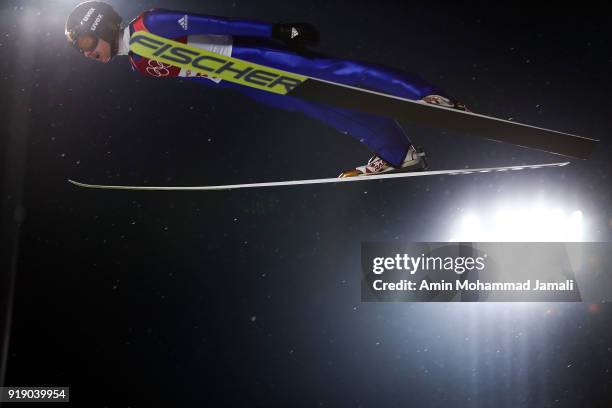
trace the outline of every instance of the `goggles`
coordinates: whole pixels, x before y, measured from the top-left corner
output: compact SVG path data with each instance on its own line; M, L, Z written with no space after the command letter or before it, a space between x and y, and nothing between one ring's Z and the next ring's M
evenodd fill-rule
M82 35L76 34L71 35L72 39L72 44L79 52L83 53L93 51L97 46L99 41L98 37L92 34L87 33Z

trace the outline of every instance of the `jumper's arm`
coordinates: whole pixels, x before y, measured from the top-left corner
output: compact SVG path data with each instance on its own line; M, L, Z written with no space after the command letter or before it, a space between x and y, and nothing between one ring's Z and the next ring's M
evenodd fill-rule
M152 33L163 36L167 38L176 38L188 35L205 34L254 37L271 38L273 24L253 20L233 19L222 17L161 9L153 9L145 13L143 17L146 28Z

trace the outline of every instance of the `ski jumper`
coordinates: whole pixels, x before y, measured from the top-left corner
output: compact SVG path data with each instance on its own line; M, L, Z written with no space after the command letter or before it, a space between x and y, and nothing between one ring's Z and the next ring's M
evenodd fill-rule
M145 30L157 35L224 55L295 73L415 100L434 94L447 97L446 93L414 74L378 65L356 61L337 59L317 54L301 54L272 39L272 24L258 21L234 19L159 9L154 9L143 13L129 24L124 33L123 43L128 42L132 32ZM235 89L266 105L292 112L300 112L360 141L393 166L400 166L411 143L401 127L394 119L306 101L295 97L275 94L214 78L145 58L130 52L129 56L133 69L147 76L158 77L184 77L209 86Z

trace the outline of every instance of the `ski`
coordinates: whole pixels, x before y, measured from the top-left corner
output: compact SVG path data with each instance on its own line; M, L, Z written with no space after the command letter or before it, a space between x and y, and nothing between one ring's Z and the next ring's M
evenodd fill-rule
M472 169L462 169L410 172L351 177L345 178L327 178L255 183L224 185L198 186L142 186L108 185L88 184L68 179L69 182L76 186L85 188L98 189L125 190L154 191L206 191L239 189L304 185L366 181L412 177L430 176L441 175L455 175L515 171L529 169L535 169L567 166L569 162L518 166L495 167Z
M597 145L598 140L524 124L411 100L391 95L297 74L226 56L187 45L143 31L137 31L132 34L130 41L130 50L141 56L212 77L278 94L297 97L314 102L409 121L415 124L461 132L470 135L571 157L586 159Z

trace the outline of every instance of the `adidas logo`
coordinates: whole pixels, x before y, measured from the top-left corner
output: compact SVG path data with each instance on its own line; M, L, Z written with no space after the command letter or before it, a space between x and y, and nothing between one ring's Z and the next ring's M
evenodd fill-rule
M189 16L185 15L183 17L178 20L178 22L180 25L184 30L188 30L188 17Z
M290 38L292 39L298 36L299 34L298 30L294 27L292 27L291 30L291 34Z

